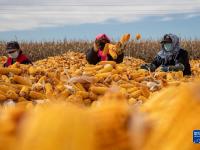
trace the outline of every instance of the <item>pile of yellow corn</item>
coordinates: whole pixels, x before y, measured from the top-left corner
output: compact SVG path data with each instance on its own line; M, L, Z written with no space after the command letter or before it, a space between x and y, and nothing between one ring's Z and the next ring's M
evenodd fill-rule
M111 61L101 62L95 66L87 64L83 53L69 52L61 56L52 57L35 62L33 66L29 65L22 65L17 63L7 68L0 67L0 149L7 150L11 150L15 149L20 150L62 150L66 149L71 150L98 150L102 149L109 150L150 150L155 149L164 150L168 149L172 150L181 149L199 149L200 146L192 143L192 131L200 128L200 122L197 115L200 110L200 97L199 93L200 87L199 83L194 84L199 75L198 61L191 61L193 77L183 77L182 72L176 72L164 73L158 71L154 73L139 69L140 64L145 63L141 59L126 58L122 64L117 64Z
M111 87L117 87L127 97L130 104L134 104L138 101L145 102L149 97L151 93L159 90L168 84L173 84L178 85L180 80L184 80L183 76L181 72L173 73L166 73L158 72L153 74L139 68L140 64L145 63L141 60L132 58L126 58L124 63L120 64L110 61L101 62L97 65L89 65L86 61L83 53L69 52L61 56L51 57L34 63L34 66L28 65L24 65L16 63L8 68L0 67L0 101L5 102L11 100L20 104L25 104L36 100L36 104L40 100L48 101L52 99L67 101L85 105L89 105L93 103Z

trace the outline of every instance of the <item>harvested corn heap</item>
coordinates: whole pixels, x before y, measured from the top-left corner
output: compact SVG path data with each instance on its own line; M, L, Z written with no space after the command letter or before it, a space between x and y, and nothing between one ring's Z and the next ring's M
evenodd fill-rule
M160 72L151 73L145 70L139 69L139 66L144 63L142 60L133 58L126 57L122 64L117 64L112 61L105 61L95 65L89 65L86 61L84 53L69 52L60 56L51 57L34 63L34 66L28 65L24 65L16 63L8 68L0 67L0 99L1 103L5 104L13 102L13 103L17 102L23 105L29 104L33 102L33 104L38 103L45 102L50 100L65 101L79 105L84 105L89 106L94 103L95 103L99 96L102 96L110 87L119 87L121 92L126 96L129 104L142 103L146 101L150 97L152 93L156 92L168 85L174 85L176 86L183 82L193 81L193 78L183 77L182 72L172 72L168 73ZM198 66L194 65L196 61L192 61L192 65L194 77L198 78ZM2 57L3 61L6 58Z
M35 103L52 100L62 100L66 101L80 105L90 105L97 100L99 96L101 96L110 88L114 86L120 87L120 91L128 98L128 102L131 104L135 103L139 101L143 102L147 100L149 96L151 91L156 91L163 87L163 81L159 79L159 80L156 79L149 74L149 72L139 69L138 70L138 66L144 62L138 59L133 59L127 58L123 64L117 64L111 61L105 62L101 62L96 66L87 64L85 59L84 54L80 53L70 52L60 56L52 57L36 62L34 66L28 65L24 65L16 63L8 68L0 67L0 85L0 99L1 103L6 103L12 101L24 105L28 104L32 101ZM150 85L146 84L150 81L154 83L154 85Z
M191 82L194 78L198 79L199 75L197 61L192 61L193 78L186 77L180 72L163 73L158 71L154 73L139 69L140 64L145 63L141 60L132 58L125 58L124 63L120 64L113 62L102 62L94 66L87 64L83 54L71 52L62 56L52 57L37 62L32 66L15 64L8 68L0 68L0 99L1 103L0 112L0 149L7 150L19 149L20 150L34 149L43 150L62 150L66 149L71 150L98 150L102 149L109 150L149 150L156 149L163 150L168 149L172 150L181 149L199 149L199 145L192 144L192 131L200 128L200 123L197 116L200 111L199 102L200 96L198 95L200 89L199 84L183 83L186 82ZM170 87L161 91L165 86Z
M66 102L42 104L27 108L22 106L15 107L11 106L5 106L1 108L0 123L1 127L0 132L0 140L1 138L0 148L7 150L17 149L18 150L36 150L62 150L66 149L71 150L97 150L101 149L118 150L153 150L151 149L160 150L175 150L179 149L188 150L196 150L200 148L200 145L192 143L192 136L193 130L200 128L200 120L197 119L200 111L200 97L199 92L200 88L200 84L194 84L193 83L180 85L179 87L170 87L163 90L158 94L149 99L145 104L132 106L127 104L127 100L121 92L114 88L102 97L91 107L79 107L66 103Z

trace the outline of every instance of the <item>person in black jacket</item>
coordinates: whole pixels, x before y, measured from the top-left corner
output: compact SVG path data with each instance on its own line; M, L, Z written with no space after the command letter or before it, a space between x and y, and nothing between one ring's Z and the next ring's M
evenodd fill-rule
M119 54L117 57L117 59L113 59L110 54L105 55L107 56L102 55L104 54L102 53L106 43L110 43L110 40L106 34L100 34L98 35L97 35L95 40L94 45L91 49L88 50L86 54L86 58L88 62L88 63L96 65L98 62L103 61L109 60L110 61L116 61L114 62L119 63L123 62L124 54L124 53Z
M161 66L161 71L167 72L172 71L183 71L183 74L186 75L191 75L191 68L189 63L189 59L188 52L180 47L179 38L175 35L171 34L167 34L165 35L164 35L163 39L161 42L161 46L162 46L161 50L154 59L151 64L145 64L141 65L141 68L144 69L151 70L149 71L154 72L157 68Z

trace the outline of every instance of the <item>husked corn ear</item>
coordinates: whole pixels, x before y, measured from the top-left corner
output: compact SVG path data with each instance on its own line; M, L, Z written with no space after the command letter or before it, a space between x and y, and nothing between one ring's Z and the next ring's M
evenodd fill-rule
M30 79L28 78L16 75L14 75L13 80L17 83L24 85L31 86L32 84Z
M95 70L96 71L102 68L104 64L100 65L102 64L95 66L89 66L84 68L84 71L88 71L89 73L89 71L93 72ZM100 61L100 63L101 63L101 62Z
M130 93L134 92L138 90L138 87L131 87L133 88L129 88L126 90Z
M29 94L30 98L38 100L36 99L46 99L46 96L44 94L37 92L33 91L29 91L31 92Z
M95 77L100 78L105 78L111 75L111 73L109 72L105 72L107 73L99 73L95 75Z
M43 84L45 83L46 77L47 76L42 76L38 81L38 83Z
M144 81L144 78L146 78L142 76L140 77L135 78L135 81L140 82Z
M8 99L17 100L18 98L18 94L15 93L15 91L9 90L8 92L7 90L6 96Z
M140 40L142 36L140 35L142 34L137 33L135 37L137 39L135 40Z
M117 59L117 53L118 49L116 48L119 48L115 45L108 43L108 51L111 56L113 59Z
M46 83L45 85L46 95L53 94L53 89L51 84L50 83Z
M107 43L106 43L103 50L103 53L102 53L104 56L108 54L109 50L109 45L111 44Z
M10 90L12 91L16 91L16 89L10 86L4 85L0 85L0 91L5 92L5 93Z
M29 94L30 88L26 86L23 86L19 94L19 95L23 97L27 97Z
M129 41L129 40L131 36L130 34L125 34L121 37L120 42L122 44L124 44Z
M135 91L129 95L131 95L131 97L136 98L138 98L141 94L142 96L142 91L140 90L136 90L138 91Z
M92 85L91 90L93 93L101 95L105 93L108 89L107 87L97 87L93 86Z
M78 95L85 99L89 97L89 93L84 91L78 91L77 94Z
M150 93L147 87L143 86L141 86L140 89L142 93L142 97L143 95L146 99L147 98L150 96Z
M103 73L110 72L113 70L113 66L110 64L105 64L103 68L103 69L100 70L99 73Z
M114 66L116 65L116 62L114 61L102 61L98 63L101 65L110 64Z
M121 84L118 86L128 89L130 91L133 87L134 89L138 87L135 87L134 85L130 83L123 83L125 84Z
M18 75L22 72L22 70L18 68L8 68L0 67L0 74L6 75L7 74L12 73Z
M33 66L31 66L28 70L29 74L34 75L37 73L37 68Z
M113 59L117 59L118 56L116 52L117 50L110 49L109 52L109 53Z
M125 71L126 69L126 67L122 65L117 65L116 68L116 70L120 72L120 73Z
M81 91L86 91L82 84L81 83L77 83L75 84L77 88Z

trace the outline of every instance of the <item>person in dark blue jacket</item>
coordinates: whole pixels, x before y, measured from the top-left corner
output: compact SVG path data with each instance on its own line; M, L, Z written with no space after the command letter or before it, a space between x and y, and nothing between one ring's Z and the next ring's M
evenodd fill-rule
M167 72L172 71L183 71L183 74L186 75L191 75L191 68L190 66L188 52L180 47L179 39L176 35L172 34L165 34L161 42L161 45L162 47L160 51L153 60L152 63L148 64L145 64L141 65L141 68L144 69L149 70L152 72L154 72L157 68L161 66L161 71Z

